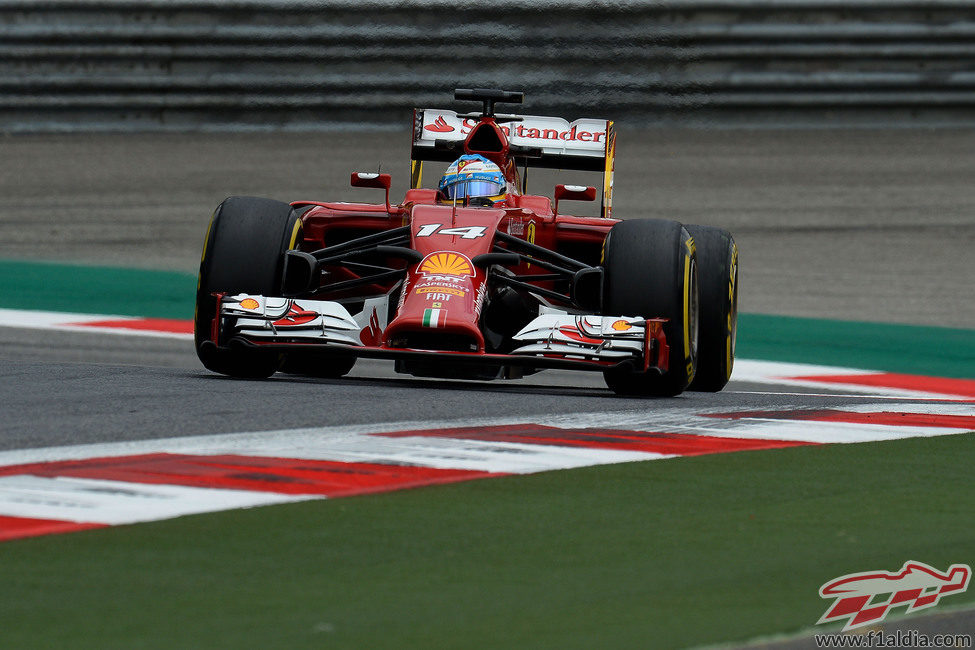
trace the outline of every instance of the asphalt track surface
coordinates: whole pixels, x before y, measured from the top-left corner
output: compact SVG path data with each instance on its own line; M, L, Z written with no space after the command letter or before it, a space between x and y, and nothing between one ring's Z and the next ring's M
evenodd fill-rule
M768 386L733 385L718 394L688 394L679 398L647 400L616 398L603 384L601 375L560 372L512 382L466 382L412 378L393 374L390 366L376 362L364 364L352 377L339 380L316 379L278 374L271 380L234 380L196 369L127 365L16 361L7 359L0 385L5 420L0 424L0 450L183 436L331 426L455 420L460 427L467 420L500 417L537 417L578 414L636 415L664 408L751 410L787 410L812 406L826 408L870 401L853 395L797 394L795 387L771 392Z
M975 239L975 196L970 174L975 165L975 133L970 131L786 130L621 130L616 179L615 216L661 216L728 227L741 247L741 308L750 312L965 327L975 324L971 253ZM515 382L453 382L415 379L394 374L390 362L360 361L349 380L331 381L277 375L272 381L233 381L204 372L186 341L0 328L1 449L302 426L456 419L496 414L523 415L654 408L643 401L613 398L598 374L549 371ZM394 197L406 190L409 136L406 132L369 131L354 133L63 135L10 136L0 140L0 256L195 271L209 213L226 195L249 194L284 199L381 200L378 191L348 188L349 171L382 169L394 174ZM753 387L733 383L720 395L690 394L666 403L696 408L730 404L740 407L831 405L832 398L744 394ZM599 181L567 173L532 172L529 185L541 193L558 182Z

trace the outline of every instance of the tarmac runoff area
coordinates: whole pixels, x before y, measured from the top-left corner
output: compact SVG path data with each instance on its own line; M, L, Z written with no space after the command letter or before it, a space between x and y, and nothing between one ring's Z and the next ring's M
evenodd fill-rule
M970 328L975 327L972 252L975 247L975 197L970 174L975 167L975 130L745 130L633 129L622 123L619 130L613 215L620 218L660 217L721 226L732 231L741 251L741 309L745 312ZM381 170L393 174L393 200L406 190L409 174L409 133L404 130L317 133L16 135L0 139L0 258L30 258L195 272L206 224L213 208L229 194L257 195L286 200L310 199L376 202L382 198L378 191L350 188L349 172ZM528 189L550 196L555 182L600 184L599 175L531 170ZM567 203L564 208L583 214L596 210L595 204ZM434 184L441 170L431 165L423 176L426 186Z

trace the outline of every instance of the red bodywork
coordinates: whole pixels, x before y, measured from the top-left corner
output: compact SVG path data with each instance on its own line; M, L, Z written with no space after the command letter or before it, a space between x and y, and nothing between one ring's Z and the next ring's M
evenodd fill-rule
M440 204L435 189L410 189L400 205L302 202L293 202L295 208L311 207L303 216L302 251L318 250L346 240L403 226L410 225L410 246L424 257L421 263L408 267L395 316L379 337L370 327L363 332L365 346L392 349L425 349L486 354L485 341L479 321L487 292L486 271L473 265L472 258L494 250L496 232L503 232L555 252L571 250L574 258L589 258L589 263L598 264L603 241L617 219L555 215L549 197L518 194L515 190L521 183L506 135L492 117L482 117L464 141L464 152L481 154L502 168L512 190L503 206L479 207ZM350 267L334 267L330 281L355 280L358 276ZM546 275L546 269L524 262L511 270L520 275ZM372 286L356 293L382 294L394 289L395 280L385 285ZM319 297L328 301L345 297L324 292ZM486 150L476 148L472 143L495 143ZM552 286L541 281L539 287Z
M508 207L458 207L438 204L436 190L417 189L408 191L402 205L395 205L387 212L384 205L341 203L293 202L295 208L311 207L303 216L303 237L300 248L307 251L317 250L349 238L392 229L407 224L411 226L410 246L424 256L423 262L410 267L400 295L399 309L379 340L362 340L365 345L404 349L404 335L434 332L468 338L473 345L465 351L485 353L485 345L479 322L486 291L486 272L470 263L475 256L492 251L496 232L500 231L554 251L571 250L577 258L582 250L597 263L604 237L618 220L553 214L550 200L545 196L517 195L509 197ZM381 294L391 290L395 282L377 285L352 292L322 293L320 299L339 299L355 293ZM429 309L441 309L446 313L445 323L434 329L423 325L424 312ZM524 263L512 269L521 275L544 275L548 272L537 265ZM334 267L334 281L357 279L359 275L348 267ZM440 234L442 229L484 229L476 236ZM552 286L542 280L540 287Z

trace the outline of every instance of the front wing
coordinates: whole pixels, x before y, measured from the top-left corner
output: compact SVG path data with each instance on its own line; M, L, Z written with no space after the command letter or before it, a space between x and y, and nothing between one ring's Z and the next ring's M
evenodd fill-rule
M389 347L381 343L381 331L385 328L386 298L375 298L367 301L363 310L354 316L339 302L294 299L245 294L230 296L218 294L218 315L212 330L213 343L219 347L246 346L292 352L303 349L340 352L368 358L404 359L415 358L448 358L465 363L477 363L538 368L562 368L597 371L625 365L637 370L666 372L669 350L663 330L664 319L646 319L637 317L571 314L551 311L538 316L513 337L514 348L506 353L466 352Z

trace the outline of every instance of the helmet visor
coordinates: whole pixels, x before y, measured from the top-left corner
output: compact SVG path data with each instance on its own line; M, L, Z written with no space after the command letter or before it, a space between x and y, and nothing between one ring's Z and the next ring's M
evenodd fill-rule
M462 180L444 188L444 192L449 199L457 200L458 199L478 197L490 197L499 195L504 193L505 187L503 184L491 181L481 180Z

